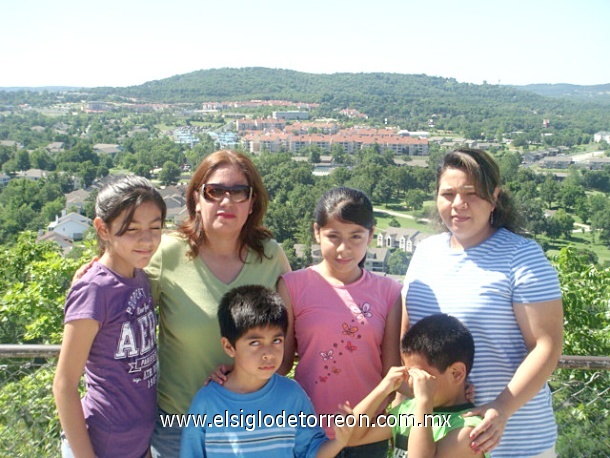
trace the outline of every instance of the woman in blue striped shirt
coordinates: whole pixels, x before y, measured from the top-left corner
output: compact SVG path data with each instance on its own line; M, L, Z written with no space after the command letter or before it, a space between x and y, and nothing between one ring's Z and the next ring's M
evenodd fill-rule
M423 317L440 312L456 316L470 329L475 341L475 360L470 380L476 386L474 415L480 415L485 419L471 434L473 451L492 451L492 457L555 457L554 450L557 432L547 380L554 369L562 350L563 332L563 314L561 294L557 274L536 242L518 235L516 212L508 195L503 189L498 165L491 156L482 150L458 149L446 155L438 172L436 193L438 213L448 232L433 236L423 241L416 250L405 278L403 292L406 307L403 311L403 330Z

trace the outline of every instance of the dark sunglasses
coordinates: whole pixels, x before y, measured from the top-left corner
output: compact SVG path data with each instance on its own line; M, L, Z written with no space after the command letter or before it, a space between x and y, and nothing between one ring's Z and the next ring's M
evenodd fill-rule
M205 200L212 202L218 202L222 200L227 193L228 193L230 200L235 203L239 203L244 202L252 198L253 190L252 186L244 185L226 186L218 184L206 183L201 187L201 193Z

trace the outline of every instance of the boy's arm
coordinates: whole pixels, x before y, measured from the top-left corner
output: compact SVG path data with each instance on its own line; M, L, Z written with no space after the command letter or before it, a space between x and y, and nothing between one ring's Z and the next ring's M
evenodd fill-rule
M391 429L387 424L370 427L379 408L386 398L396 390L400 386L407 376L407 372L404 366L392 367L382 381L374 388L372 392L353 408L353 413L356 420L356 425L349 443L349 446L380 441L391 437Z
M432 429L432 425L444 419L433 418L433 402L436 389L436 379L425 371L418 369L410 369L409 374L412 378L412 382L415 399L414 426L410 428L408 442L409 458L465 458L482 457L483 453L475 454L471 448L471 440L469 435L473 428L467 427L454 430L438 441L434 441Z

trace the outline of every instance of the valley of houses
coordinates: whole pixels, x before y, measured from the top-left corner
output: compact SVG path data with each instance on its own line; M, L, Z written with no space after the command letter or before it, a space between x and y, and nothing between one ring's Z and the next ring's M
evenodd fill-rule
M219 132L212 132L191 126L182 126L164 134L173 137L175 142L192 146L200 141L199 134L206 133L212 137L218 148L230 148L239 146L252 153L288 151L293 154L295 160L308 160L298 156L300 151L307 147L316 146L322 153L317 173L330 173L334 167L330 153L337 144L346 154L353 154L363 148L378 146L382 151L389 150L397 155L395 162L400 165L406 163L399 155L420 156L428 155L429 142L435 142L445 147L465 145L483 149L501 146L500 144L450 137L430 137L428 132L411 132L397 128L344 127L334 119L309 121L309 110L317 104L301 104L284 101L251 101L245 102L204 103L199 113L216 113L222 111L228 116L225 110L247 107L276 106L299 109L291 111L274 111L270 118L250 118L240 113L230 113L235 119L233 128ZM101 186L104 182L95 182L89 190L79 189L66 195L66 208L39 236L39 240L48 240L59 244L67 252L91 227L91 220L82 215L86 200L93 188ZM389 228L376 233L376 247L369 249L365 267L374 272L386 272L391 248L412 253L420 242L428 235L413 229ZM542 168L565 169L574 164L566 146L526 152L523 157L524 164L536 163ZM169 227L173 227L185 217L186 211L184 194L186 186L178 185L160 189L168 209L167 219ZM597 171L610 163L610 157L594 157L576 165ZM80 109L90 113L103 112L115 109L115 104L88 102ZM113 156L121 150L120 144L98 144L93 146L96 152ZM340 117L352 120L367 119L366 115L352 109L345 109L338 112ZM38 180L45 176L45 171L33 169L18 173L16 177ZM137 104L136 111L155 111L168 108L160 105L150 106ZM55 142L48 145L46 149L51 154L63 150L62 142ZM597 132L593 139L597 142L604 140L610 143L610 132ZM321 261L319 246L315 245L311 249L311 256L314 263ZM12 178L0 172L0 186L4 185ZM408 164L414 166L427 166L425 161L413 159ZM297 244L295 250L298 256L303 256L305 247ZM16 141L2 140L3 145L21 147ZM429 126L434 127L434 119L429 119Z
M65 253L71 250L75 241L80 241L86 232L92 228L92 220L82 214L88 197L94 189L102 186L104 181L96 181L90 189L78 189L66 195L66 207L60 215L48 225L46 231L41 231L37 240L57 243ZM429 235L413 229L392 227L379 231L376 235L376 247L370 247L368 251L365 266L369 271L381 273L387 272L389 257L392 249L399 249L406 252L412 253L420 242ZM167 224L169 228L174 227L187 215L184 196L186 189L186 185L177 185L159 189L167 206ZM312 245L311 250L312 263L316 263L321 261L320 245ZM304 257L305 246L297 243L295 250L298 257Z

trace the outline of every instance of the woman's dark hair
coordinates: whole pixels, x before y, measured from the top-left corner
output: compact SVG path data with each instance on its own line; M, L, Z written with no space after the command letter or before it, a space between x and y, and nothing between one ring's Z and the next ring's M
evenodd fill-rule
M347 187L338 187L326 192L319 200L315 212L315 222L319 228L323 228L332 217L342 222L356 224L363 227L371 232L374 228L375 222L373 207L371 201L365 193L359 190ZM363 268L366 256L360 261L359 266Z
M502 180L500 170L498 165L492 156L483 150L470 148L460 148L450 152L445 155L441 164L437 171L436 194L438 195L441 177L449 169L455 169L463 171L472 182L478 196L495 206L490 223L493 228L505 228L512 232L519 233L523 232L522 218L508 192L502 188ZM493 196L496 188L500 189L497 199Z
M133 175L127 176L117 176L110 179L99 191L96 199L95 208L95 213L108 227L123 211L128 210L120 229L113 235L118 236L124 235L132 221L136 208L146 202L152 202L157 205L161 212L162 223L164 224L166 216L166 204L159 192L150 181L145 178ZM98 237L98 247L101 255L105 250L105 242Z
M200 164L191 179L187 188L186 199L186 205L189 217L179 225L178 230L187 240L190 247L189 256L194 259L198 254L201 247L206 241L206 235L204 231L201 216L196 209L200 195L200 190L210 176L219 168L225 166L231 166L243 173L247 180L249 186L253 187L252 204L252 211L241 230L240 237L240 256L244 247L251 249L262 259L265 255L263 242L271 237L271 232L263 226L262 222L268 206L268 195L262 181L260 174L249 157L242 153L230 150L219 150L206 157Z

